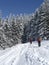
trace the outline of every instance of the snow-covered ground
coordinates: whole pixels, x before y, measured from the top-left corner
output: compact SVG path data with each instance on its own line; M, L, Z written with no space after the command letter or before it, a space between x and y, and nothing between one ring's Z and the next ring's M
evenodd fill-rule
M49 65L49 41L42 41L41 43L41 47L38 47L36 40L35 42L32 42L31 46L29 42L25 44L19 44L10 48L8 48L4 50L0 50L0 65Z

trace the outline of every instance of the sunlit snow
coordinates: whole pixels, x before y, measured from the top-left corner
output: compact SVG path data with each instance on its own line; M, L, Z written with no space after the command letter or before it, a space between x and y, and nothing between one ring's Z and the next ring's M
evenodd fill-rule
M24 44L17 44L17 45L10 48L8 48L4 50L0 50L0 65L49 65L49 41L42 41L41 43L41 47L38 47L38 43L35 41L34 43L33 41L31 45L29 42Z

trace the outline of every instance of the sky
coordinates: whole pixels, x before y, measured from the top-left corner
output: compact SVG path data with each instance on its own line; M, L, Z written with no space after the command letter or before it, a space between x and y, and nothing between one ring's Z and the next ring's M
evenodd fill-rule
M11 13L16 15L21 13L24 14L24 13L29 14L33 13L36 9L36 8L40 7L40 6L44 0L0 0L0 11L2 11L2 16L6 16L10 14Z

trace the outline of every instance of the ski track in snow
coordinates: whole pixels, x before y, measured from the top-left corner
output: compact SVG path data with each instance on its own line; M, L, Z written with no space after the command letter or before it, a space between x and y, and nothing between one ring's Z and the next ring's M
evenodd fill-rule
M0 50L0 65L49 65L49 41L42 41L41 46L42 47L38 47L36 40L34 43L33 41L31 45L29 42L25 44L19 44L10 48L8 48L4 50Z

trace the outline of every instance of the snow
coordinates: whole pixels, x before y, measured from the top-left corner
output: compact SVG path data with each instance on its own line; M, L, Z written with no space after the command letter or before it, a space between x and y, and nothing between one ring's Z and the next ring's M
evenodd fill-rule
M41 47L38 47L38 45L37 41L31 43L33 44L28 43L30 42L23 44L17 44L17 45L10 48L8 48L4 50L0 50L0 65L49 65L49 41L47 40L41 42Z

